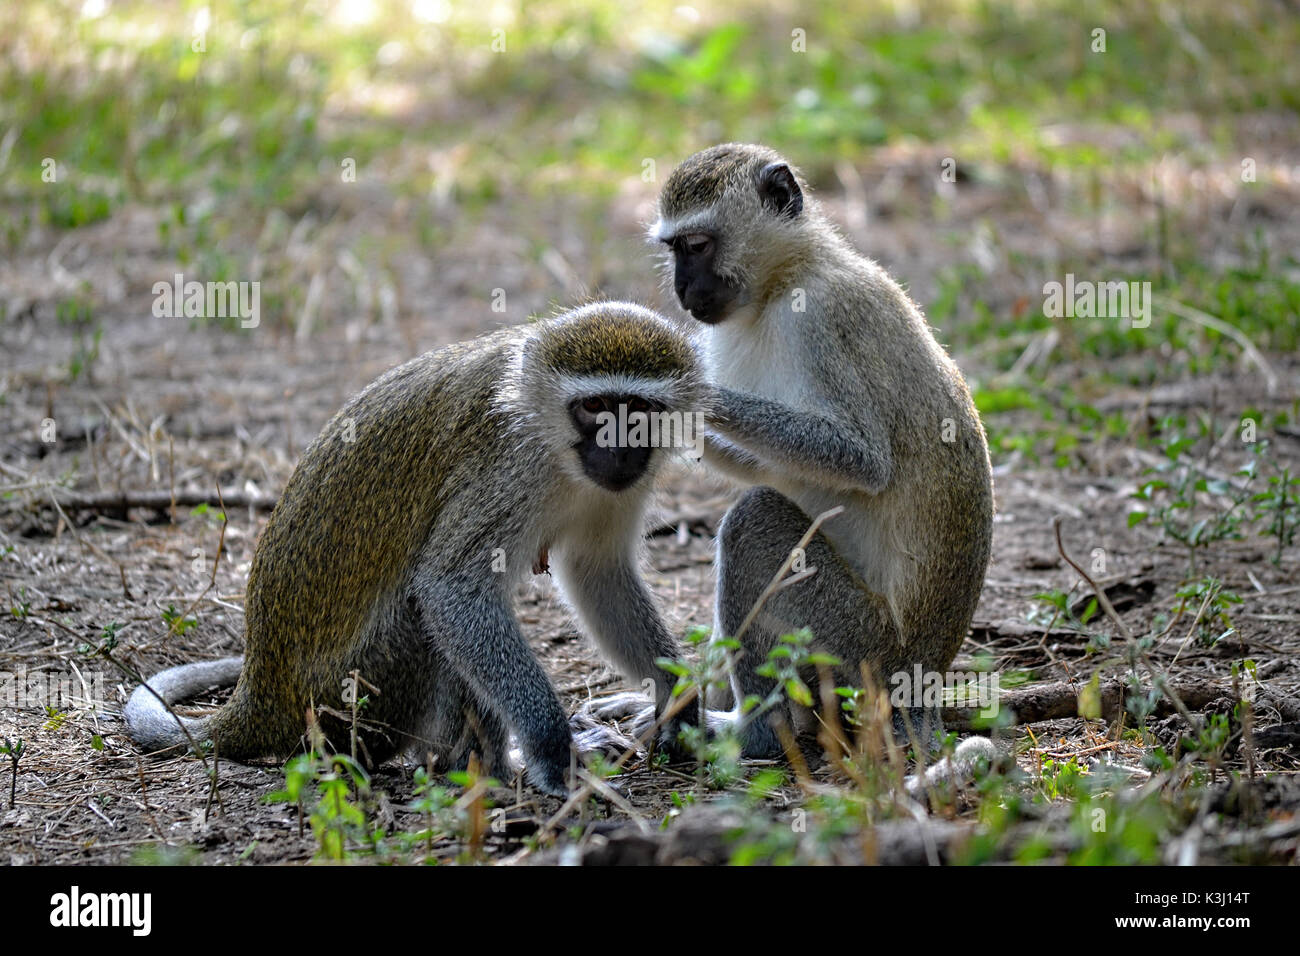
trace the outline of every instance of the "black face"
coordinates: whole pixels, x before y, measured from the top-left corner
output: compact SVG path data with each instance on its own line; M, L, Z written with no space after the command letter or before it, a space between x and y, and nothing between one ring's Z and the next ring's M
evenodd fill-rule
M662 411L662 404L633 395L594 395L574 400L569 406L570 415L580 438L574 444L585 474L598 485L613 492L622 491L634 484L645 472L651 456L648 427L643 428L638 436L633 415ZM637 437L644 437L644 441L636 442Z
M680 235L667 242L675 255L675 291L683 307L696 319L709 324L722 320L741 290L715 273L713 266L717 250L716 236L701 232Z

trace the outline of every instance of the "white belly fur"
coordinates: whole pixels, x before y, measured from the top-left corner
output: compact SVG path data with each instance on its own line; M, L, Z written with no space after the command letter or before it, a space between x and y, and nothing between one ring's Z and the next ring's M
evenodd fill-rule
M843 558L856 570L866 585L879 593L890 594L898 550L888 529L881 526L871 495L835 493L800 480L769 465L782 478L774 483L776 489L797 503L811 518L840 504L846 510L823 525L823 533ZM705 352L710 377L716 384L744 393L762 396L795 408L810 408L815 391L796 375L773 373L782 366L779 354L782 345L770 331L764 334L762 326L739 315L730 317L727 322L709 329Z

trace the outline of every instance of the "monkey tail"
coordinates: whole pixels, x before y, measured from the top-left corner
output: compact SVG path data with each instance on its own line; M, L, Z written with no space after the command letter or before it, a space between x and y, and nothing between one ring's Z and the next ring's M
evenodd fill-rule
M123 712L129 735L136 744L148 752L189 746L191 737L196 744L209 738L210 717L192 718L175 715L167 708L173 703L211 689L233 685L239 677L243 662L242 656L208 662L198 662L174 667L160 672L132 693Z
M946 784L955 788L966 785L976 777L984 774L994 765L998 752L990 739L980 736L973 736L961 742L950 757L945 757L927 769L924 775L924 785L919 774L906 777L905 784L908 794L914 797L922 793L924 787L932 788Z

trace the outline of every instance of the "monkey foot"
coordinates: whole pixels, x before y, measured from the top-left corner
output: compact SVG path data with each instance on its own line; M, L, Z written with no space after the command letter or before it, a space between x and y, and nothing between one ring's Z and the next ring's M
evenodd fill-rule
M636 692L621 692L603 697L589 700L582 705L579 713L599 721L621 720L631 717L639 717L648 707L653 720L653 703L646 695Z
M613 728L602 724L594 724L578 730L577 720L570 722L573 726L573 745L580 756L597 753L608 759L616 759L628 750L638 750L636 742Z

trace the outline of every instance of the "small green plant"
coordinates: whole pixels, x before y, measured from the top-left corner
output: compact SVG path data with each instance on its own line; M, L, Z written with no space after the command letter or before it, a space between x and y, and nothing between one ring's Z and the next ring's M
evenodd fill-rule
M62 711L51 705L45 705L44 709L48 720L42 725L45 730L56 732L62 729L63 725L71 714L71 711Z
M78 343L72 355L69 359L67 379L69 383L75 382L84 372L89 376L98 357L103 330L101 325L94 322L93 306L88 300L78 297L61 300L56 307L56 317L60 324L71 326L77 330Z
M209 526L220 526L226 519L225 513L210 506L206 501L193 507L190 512L193 517L199 517L204 519Z
M812 693L801 675L810 667L834 667L841 663L836 657L811 651L813 636L810 630L806 628L781 636L769 653L767 661L755 670L757 674L772 679L777 685L765 700L752 696L741 706L749 719L754 719L778 705L783 696L804 707L813 707Z
M199 865L202 861L202 854L198 848L188 845L175 846L159 843L144 844L131 853L131 865L156 867L160 866L190 866ZM253 848L258 844L256 840L240 856L241 861L247 858Z
M347 755L339 754L324 757L313 751L293 758L285 765L285 788L264 797L265 802L294 804L298 808L300 828L303 815L307 817L318 844L317 858L339 862L344 861L355 846L371 846L383 832L369 823L363 805L370 795L370 778L360 764Z
M660 825L660 829L667 829L687 808L696 804L696 796L690 792L680 792L675 790L670 792L669 799L672 804Z
M1059 626L1074 631L1088 638L1086 649L1089 654L1109 647L1110 635L1089 625L1097 618L1100 608L1095 596L1088 599L1080 612L1075 610L1076 603L1069 592L1058 589L1033 594L1033 600L1040 602L1040 606L1031 608L1027 615L1029 623L1041 626L1049 632Z
M1077 798L1083 788L1083 780L1086 772L1079 764L1076 757L1071 756L1064 760L1058 760L1050 758L1043 760L1039 787L1044 798L1048 801Z
M417 768L414 775L413 797L406 809L424 815L426 826L413 834L403 834L401 840L408 850L421 845L426 853L426 862L436 862L433 855L436 841L451 838L465 844L469 850L465 859L472 860L482 856L482 844L490 817L494 822L501 819L501 809L492 815L493 802L485 796L486 789L500 785L498 780L480 775L475 769L449 773L447 777L449 782L460 788L461 792L438 784L430 771L425 768Z
M1127 796L1084 796L1072 807L1070 832L1077 844L1067 857L1070 865L1152 865L1161 862L1161 848L1167 841L1173 828L1169 808L1160 801L1158 793L1135 798Z
M684 641L698 652L686 660L659 659L658 666L677 679L673 691L674 697L680 699L691 691L695 692L695 701L684 705L688 709L680 736L683 747L696 758L702 783L711 789L724 789L740 778L740 740L730 727L712 735L707 731L704 703L709 688L726 686L730 666L730 655L741 647L735 640L711 641L709 629L698 627L688 631ZM699 717L691 721L691 707Z
M11 781L9 805L11 810L16 806L16 781L19 769L19 763L25 752L25 744L22 738L11 739L5 736L0 743L0 754L8 754L11 765Z
M1246 518L1244 506L1251 496L1250 485L1256 473L1257 460L1250 461L1236 472L1237 480L1210 477L1186 452L1201 439L1188 433L1185 419L1169 415L1161 423L1163 461L1144 473L1158 476L1142 482L1132 496L1144 504L1127 515L1129 528L1150 520L1158 523L1164 535L1187 548L1189 576L1195 576L1197 554L1219 541L1241 539L1240 526ZM1207 498L1227 499L1227 507L1221 507Z
M168 626L169 632L182 635L198 625L196 617L185 617L170 603L167 608L161 614L163 622Z
M77 649L80 654L90 656L109 654L116 649L118 641L117 635L123 626L122 622L112 621L102 628L98 643L88 643L79 645Z
M13 617L19 620L25 620L29 617L31 604L27 599L27 588L20 589L18 597L11 606L10 610Z
M1285 548L1294 544L1300 525L1300 476L1293 475L1289 466L1277 468L1274 474L1269 475L1266 489L1254 495L1251 500L1255 507L1252 516L1254 520L1263 524L1260 535L1273 538L1276 543L1276 550L1271 560L1276 565L1280 565ZM1264 454L1268 443L1261 441L1260 455Z
M426 824L424 829L408 836L410 843L423 842L429 858L432 858L436 840L443 835L460 832L462 821L456 810L457 794L448 788L438 784L426 768L420 767L415 769L413 797L406 809L424 815Z
M1226 713L1216 713L1210 715L1201 725L1180 736L1178 742L1178 750L1188 754L1194 754L1209 765L1211 778L1224 764L1229 743L1233 735L1232 718ZM1200 786L1208 782L1205 778L1205 774L1198 768L1191 779Z
M676 678L673 695L679 699L694 688L697 695L694 704L685 704L689 708L694 706L701 719L695 723L703 723L704 701L710 688L721 688L727 686L731 665L730 656L741 648L737 641L729 639L710 640L710 629L705 627L692 627L685 636L685 643L696 652L691 658L680 660L661 658L655 663L664 671Z
M744 777L740 764L741 742L740 733L750 721L760 719L787 698L805 707L813 706L812 694L801 674L815 666L833 666L839 663L835 658L811 651L812 633L806 629L782 636L769 653L767 661L756 669L757 674L774 680L773 690L764 699L752 695L740 704L742 716L739 724L710 732L703 717L705 693L709 686L724 686L731 666L729 656L741 646L731 639L710 641L708 628L694 628L686 636L686 643L699 649L696 661L659 659L658 666L678 678L673 693L678 698L694 688L701 718L697 723L684 725L681 734L682 745L696 758L701 782L710 789L725 789Z
M1224 588L1222 582L1211 576L1206 576L1186 585L1175 593L1180 602L1174 612L1181 614L1191 608L1196 616L1195 635L1199 644L1208 648L1234 633L1235 628L1229 615L1229 609L1242 603L1242 598L1234 592Z

